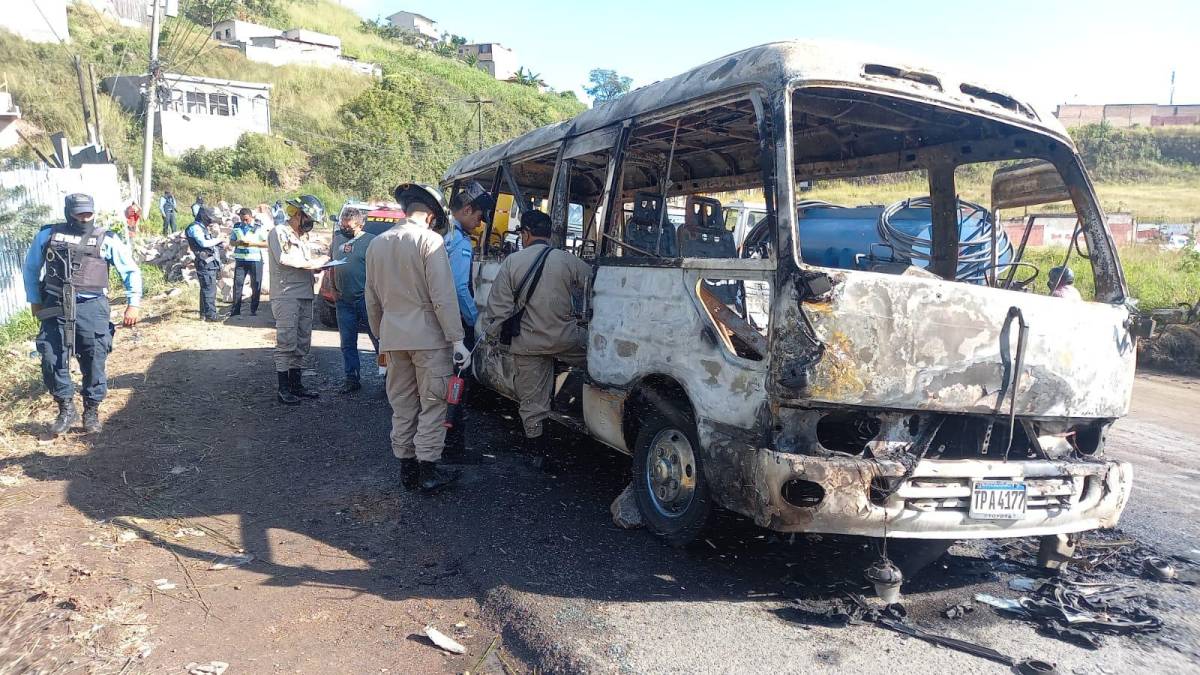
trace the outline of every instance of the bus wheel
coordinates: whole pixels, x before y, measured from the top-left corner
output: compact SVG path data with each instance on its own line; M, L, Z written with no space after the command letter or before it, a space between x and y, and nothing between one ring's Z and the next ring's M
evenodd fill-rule
M637 435L632 474L636 501L644 522L652 532L674 546L681 547L695 540L707 524L712 511L710 492L704 476L694 424L674 409L666 411L656 411L642 426Z

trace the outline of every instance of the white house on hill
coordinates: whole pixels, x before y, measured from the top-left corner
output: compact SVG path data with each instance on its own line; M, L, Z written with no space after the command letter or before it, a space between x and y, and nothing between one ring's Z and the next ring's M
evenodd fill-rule
M249 60L279 66L293 64L347 68L363 74L379 77L382 73L378 65L359 61L342 55L340 37L303 29L294 28L284 31L244 21L228 20L214 24L212 34L214 39L236 46Z
M234 146L244 132L269 134L271 130L270 109L271 84L218 79L166 73L159 92L160 108L158 115L161 128L164 154L172 157L179 156L193 148L204 147L209 149ZM101 81L101 89L114 97L127 111L136 112L142 109L146 75L109 77Z
M388 22L393 26L401 30L413 32L435 41L440 40L440 33L437 27L437 22L427 17L417 13L402 11L387 17Z

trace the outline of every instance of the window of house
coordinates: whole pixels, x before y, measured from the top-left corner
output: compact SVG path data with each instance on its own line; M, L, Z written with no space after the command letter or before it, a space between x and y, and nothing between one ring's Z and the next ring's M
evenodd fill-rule
M209 94L209 112L213 115L230 116L231 112L229 96L225 94Z
M199 92L186 92L186 112L190 114L208 114L207 94Z
M481 44L478 48L479 54L490 54L492 51L492 46L489 44Z

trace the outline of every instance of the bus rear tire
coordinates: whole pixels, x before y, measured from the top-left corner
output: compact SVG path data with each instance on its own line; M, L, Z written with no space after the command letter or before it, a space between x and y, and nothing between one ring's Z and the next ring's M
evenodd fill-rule
M634 496L645 525L653 533L674 547L683 547L694 541L707 526L713 511L711 495L705 477L694 423L675 409L654 411L639 430L636 438L633 466Z

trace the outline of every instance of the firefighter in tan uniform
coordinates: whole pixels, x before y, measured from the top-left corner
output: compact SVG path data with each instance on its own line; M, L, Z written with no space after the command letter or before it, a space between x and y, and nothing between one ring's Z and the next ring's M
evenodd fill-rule
M403 488L434 492L457 480L459 473L439 468L446 435L447 389L453 363L465 364L471 354L464 344L454 281L441 236L430 227L446 228L447 222L444 197L436 187L405 183L395 189L395 198L407 217L373 240L367 252L365 298L371 331L377 336L387 368L386 389L393 411L391 438L393 454L400 459Z
M329 261L328 256L318 255L311 245L309 234L316 224L325 218L324 204L313 195L302 195L296 199L287 201L288 221L274 228L268 236L268 249L270 262L270 304L276 327L276 343L274 357L277 372L278 400L286 404L297 404L304 398L317 398L320 394L303 386L301 378L303 360L311 348L315 276L323 265Z
M513 356L515 391L529 449L541 455L548 455L542 442L543 424L551 408L555 361L559 360L575 367L586 367L586 329L581 323L577 308L591 277L591 266L571 253L550 247L551 219L544 213L532 209L522 214L519 229L523 248L507 257L501 265L489 295L482 322L484 331L491 337L503 337L504 333L513 334L518 323L520 329L511 338L510 352ZM506 322L511 328L502 331Z

